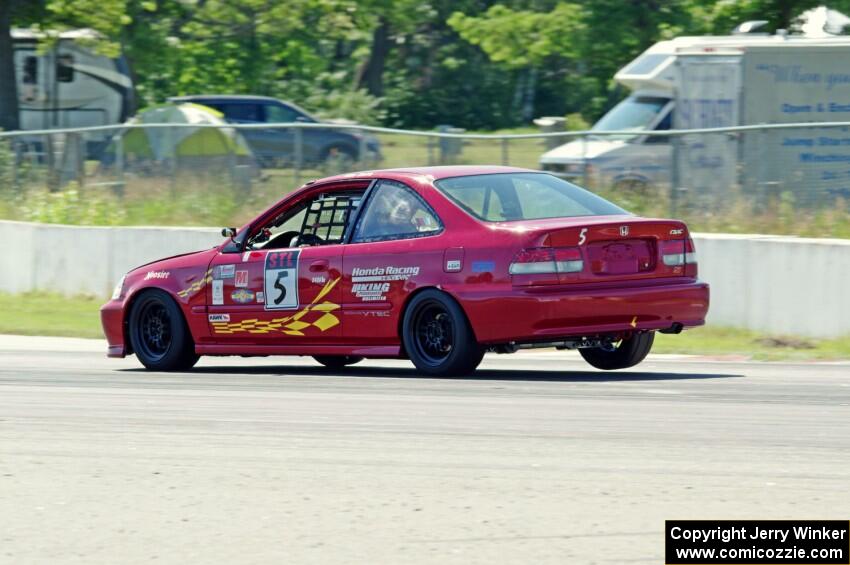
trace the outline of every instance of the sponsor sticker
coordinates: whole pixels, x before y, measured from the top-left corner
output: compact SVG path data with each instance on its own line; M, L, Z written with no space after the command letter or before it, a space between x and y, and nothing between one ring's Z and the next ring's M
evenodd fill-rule
M255 298L255 294L251 291L246 289L239 289L232 292L230 296L233 301L239 303L244 304L252 302Z
M229 322L230 318L229 314L209 314L208 319L210 323L225 322Z
M228 265L221 265L216 268L215 277L213 278L222 279L226 279L233 278L235 274L235 264L230 264Z
M240 288L244 288L248 287L248 270L239 270L235 272L235 287Z
M251 252L252 251L247 251L243 253L242 258L242 262L246 262L250 258Z
M170 276L170 272L166 271L148 271L145 276L143 280L158 279L166 279Z
M379 282L377 283L354 283L352 286L352 293L363 301L386 301L386 294L390 288L390 282Z
M478 273L493 272L495 269L495 261L473 261L472 266L472 272Z
M366 282L403 281L419 274L420 266L409 266L403 267L387 266L385 267L363 268L355 267L352 272L352 282Z
M446 270L450 272L456 272L461 270L461 260L449 260L446 264Z
M212 305L224 305L223 284L223 280L212 280Z
M264 293L261 291L256 293L256 302L259 303L263 303L264 301Z
M407 266L401 267L389 265L382 267L370 267L366 268L356 267L352 270L352 293L363 301L386 301L386 294L390 289L390 283L396 281L404 281L419 274L420 266Z

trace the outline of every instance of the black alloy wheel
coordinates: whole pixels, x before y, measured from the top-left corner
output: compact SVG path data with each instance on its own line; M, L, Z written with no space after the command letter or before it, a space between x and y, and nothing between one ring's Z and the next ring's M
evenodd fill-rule
M153 289L145 291L133 303L129 321L129 335L132 348L140 362L148 369L160 371L176 371L189 369L198 361L199 356L195 354L193 341L187 325L179 308L172 298L162 290Z
M144 305L143 309L139 315L140 337L139 349L145 357L155 361L161 360L170 348L172 339L171 330L171 320L166 308L159 302L149 302Z
M428 289L416 295L406 307L403 323L402 339L406 353L421 372L435 376L463 375L474 371L483 358L484 350L477 342L467 319L462 309L450 296L434 289Z
M629 368L638 364L647 356L651 349L654 341L654 331L636 333L621 341L611 348L587 348L579 350L580 354L590 365L603 370L613 370Z

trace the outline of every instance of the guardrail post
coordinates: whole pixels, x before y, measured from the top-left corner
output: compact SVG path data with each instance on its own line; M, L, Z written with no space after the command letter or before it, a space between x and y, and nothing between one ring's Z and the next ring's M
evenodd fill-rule
M501 157L502 165L509 166L509 140L506 136L501 139Z
M581 152L582 158L581 157L582 167L582 183L585 188L589 188L589 165L587 157L587 142L586 135L582 134L581 137L581 144L582 148Z
M435 140L430 136L426 136L427 158L427 166L434 166L434 150Z
M11 137L9 146L11 154L10 155L12 174L11 176L12 180L12 186L15 192L19 189L20 185L19 177L18 160L20 156L18 151L20 151L17 137Z
M671 167L669 201L669 213L670 217L675 217L677 213L677 203L679 191L680 177L680 164L681 136L677 135L670 136L671 153Z
M168 126L165 129L165 144L168 148L169 154L168 160L169 182L169 188L172 196L176 196L176 183L177 161L177 156L176 143L173 142L173 134L172 127Z
M123 141L124 133L119 131L119 135L115 136L116 143L115 148L116 154L115 158L116 188L115 193L122 199L125 193L124 162L124 145Z
M47 181L48 189L52 192L59 191L59 179L53 145L53 136L50 134L44 134L44 143L43 152L45 163L47 170Z
M366 158L367 152L366 140L365 136L361 131L361 135L359 136L358 151L358 156L360 164L358 168L368 167Z
M69 154L69 150L68 146L71 145L70 154L74 160L73 165L74 169L74 173L77 178L80 187L85 186L86 180L85 174L86 172L85 168L86 152L85 135L82 133L69 134L66 138L66 147L65 149L66 155Z
M302 129L298 127L293 127L294 151L294 155L293 170L294 182L296 186L301 186L301 169L303 165L303 140Z

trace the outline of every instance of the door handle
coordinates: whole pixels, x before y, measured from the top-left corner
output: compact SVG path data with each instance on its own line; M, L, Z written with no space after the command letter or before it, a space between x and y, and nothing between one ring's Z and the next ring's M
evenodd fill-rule
M320 272L327 271L329 267L329 260L321 259L313 261L310 265L308 269L312 272Z

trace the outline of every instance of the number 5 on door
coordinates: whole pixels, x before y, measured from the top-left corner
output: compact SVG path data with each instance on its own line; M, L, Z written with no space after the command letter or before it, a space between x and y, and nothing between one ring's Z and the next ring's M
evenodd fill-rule
M298 258L301 250L290 250L280 252L272 251L267 254L264 269L264 288L265 310L271 310L296 309L299 305L298 294Z

